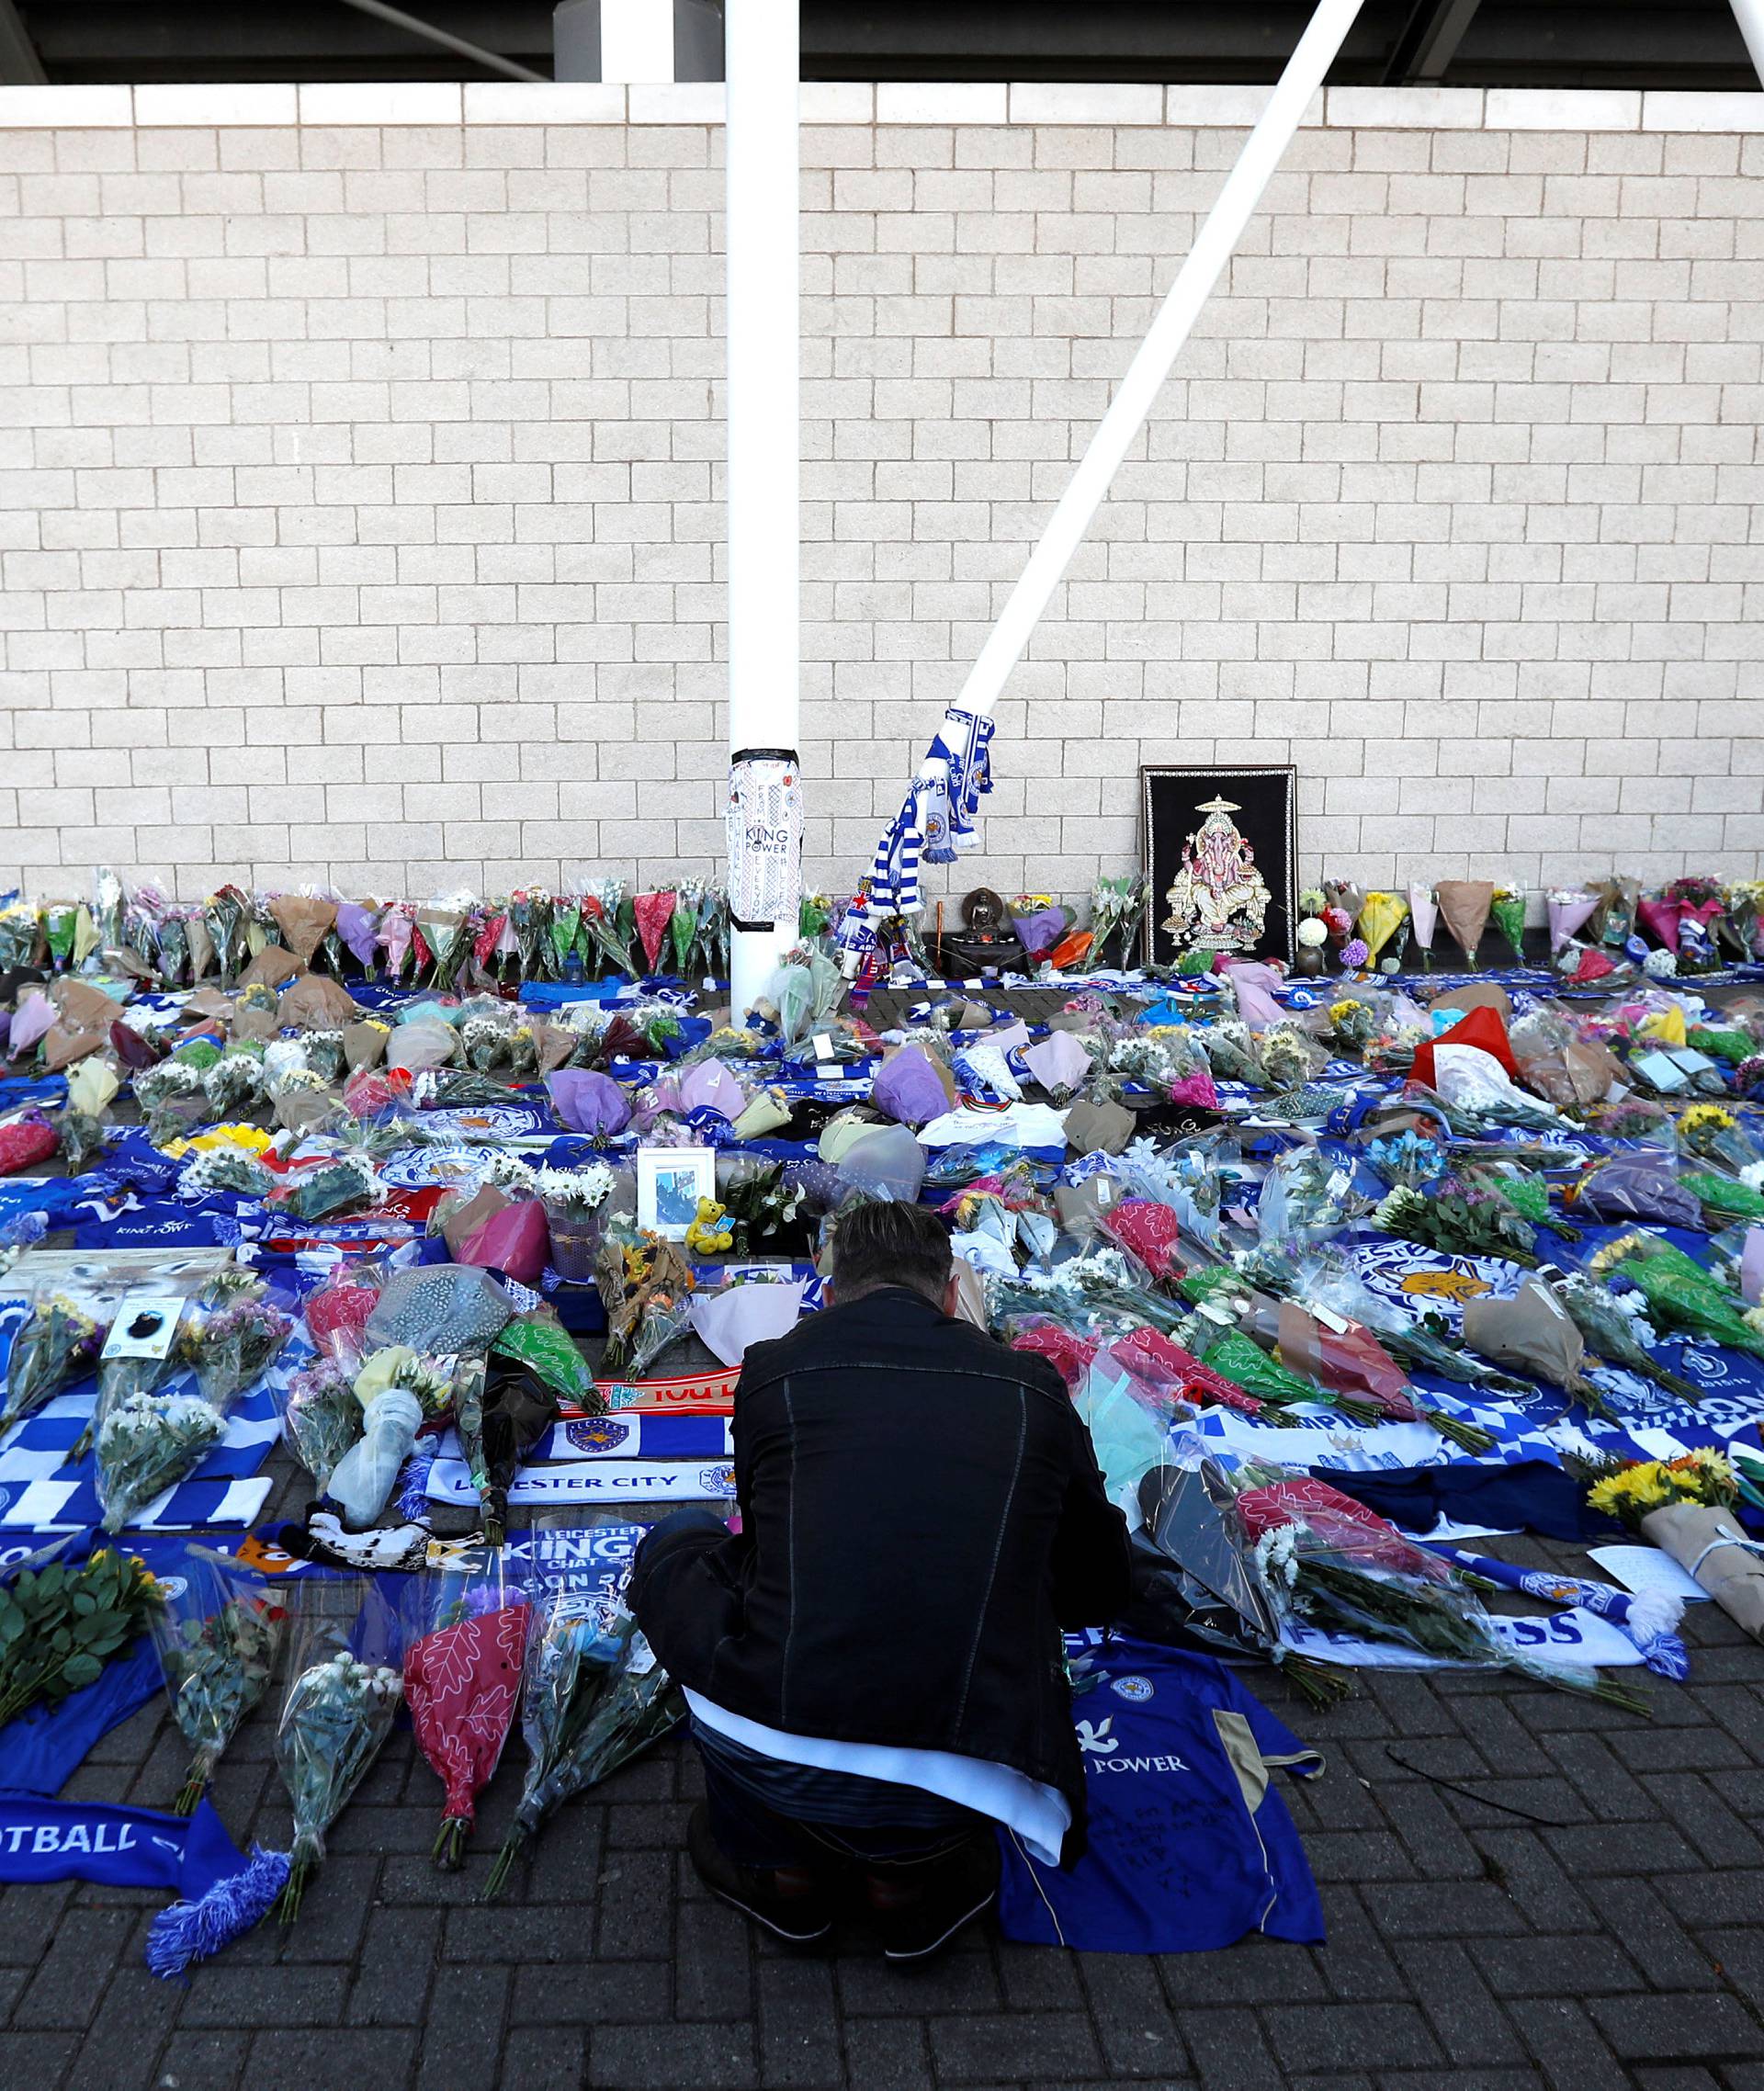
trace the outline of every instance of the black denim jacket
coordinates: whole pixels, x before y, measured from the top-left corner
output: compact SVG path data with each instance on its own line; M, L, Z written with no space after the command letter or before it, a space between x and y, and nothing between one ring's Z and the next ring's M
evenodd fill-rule
M742 1533L724 1539L708 1531L659 1533L638 1550L629 1601L660 1659L677 1679L729 1711L788 1733L942 1751L1002 1762L1061 1791L1074 1810L1068 1860L1082 1847L1083 1780L1062 1661L1061 1628L1106 1623L1128 1602L1129 1554L1125 1519L1107 1499L1089 1437L1056 1370L1041 1357L1013 1351L907 1289L887 1288L808 1318L786 1338L748 1351L735 1397L734 1450Z

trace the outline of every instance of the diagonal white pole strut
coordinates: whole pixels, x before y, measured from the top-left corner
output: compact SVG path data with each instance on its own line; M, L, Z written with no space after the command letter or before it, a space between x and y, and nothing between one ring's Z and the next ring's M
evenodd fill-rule
M969 674L956 705L975 716L988 717L1132 445L1277 166L1360 11L1363 0L1321 0L1272 96L1204 224ZM1761 0L1736 0L1757 8Z
M1755 71L1764 83L1764 0L1732 0L1733 9Z

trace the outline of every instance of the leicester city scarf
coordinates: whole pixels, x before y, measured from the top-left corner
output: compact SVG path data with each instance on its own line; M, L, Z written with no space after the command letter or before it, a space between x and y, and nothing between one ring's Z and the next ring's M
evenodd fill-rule
M270 1908L288 1875L288 1857L254 1848L249 1859L243 1858L206 1799L188 1818L127 1807L0 1795L0 1882L48 1882L73 1878L119 1887L155 1887L173 1891L180 1899L153 1921L147 1946L147 1965L158 1976L175 1978L243 1934Z

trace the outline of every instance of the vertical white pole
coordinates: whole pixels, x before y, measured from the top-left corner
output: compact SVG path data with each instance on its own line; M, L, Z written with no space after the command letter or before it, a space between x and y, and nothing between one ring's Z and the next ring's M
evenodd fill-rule
M795 767L799 719L799 25L796 0L726 0L726 120L728 625L731 780L743 755L780 756ZM771 923L731 928L731 1006L736 1021L750 1008L779 955L796 941L800 865L798 839L788 845L791 863Z
M1764 0L1732 0L1736 18L1747 46L1755 71L1764 83Z
M1321 0L1132 362L956 701L963 710L990 716L1003 684L1013 668L1137 434L1301 120L1359 13L1363 0ZM1738 6L1758 8L1764 0L1735 0Z

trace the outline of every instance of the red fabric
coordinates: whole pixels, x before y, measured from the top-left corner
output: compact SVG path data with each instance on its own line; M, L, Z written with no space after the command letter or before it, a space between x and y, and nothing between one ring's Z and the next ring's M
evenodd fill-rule
M1356 1564L1443 1581L1449 1573L1441 1558L1416 1545L1382 1517L1316 1476L1295 1475L1238 1494L1236 1506L1245 1534L1252 1543L1272 1528L1302 1523L1323 1547L1352 1557Z
M1179 1221L1173 1209L1155 1200L1130 1198L1102 1211L1101 1224L1110 1238L1136 1259L1156 1279L1182 1273L1182 1266L1177 1255Z
M637 927L648 965L651 974L657 969L661 949L675 908L676 895L671 890L639 894L634 898L633 908Z
M1069 1393L1076 1393L1099 1347L1050 1320L1027 1328L1012 1337L1011 1349L1038 1354L1048 1359L1060 1373Z
M32 1119L25 1119L0 1128L0 1174L9 1174L54 1156L60 1147L57 1133L47 1122Z
M1219 1405L1251 1416L1261 1413L1262 1402L1227 1380L1154 1328L1143 1327L1114 1341L1112 1349L1133 1362L1139 1375L1157 1385L1168 1387L1196 1406Z
M523 1662L529 1625L529 1607L519 1603L440 1628L412 1644L403 1661L405 1695L419 1748L446 1788L445 1818L472 1821L476 1797L494 1773L518 1705Z
M1423 1044L1415 1052L1410 1079L1432 1088L1436 1086L1434 1055L1437 1047L1447 1044L1476 1047L1494 1057L1512 1080L1519 1080L1519 1069L1508 1040L1506 1026L1496 1011L1486 1006L1473 1009L1440 1037Z

